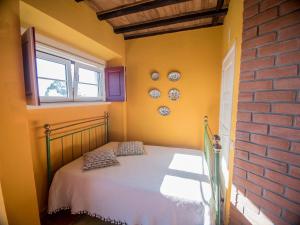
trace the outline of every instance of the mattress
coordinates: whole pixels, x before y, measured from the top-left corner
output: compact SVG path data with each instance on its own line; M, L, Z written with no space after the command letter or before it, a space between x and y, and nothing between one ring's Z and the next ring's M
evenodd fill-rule
M212 205L212 194L207 167L203 152L198 150L145 145L146 155L130 156L117 157L121 165L87 171L82 170L83 162L83 158L81 157L64 166L57 171L52 182L49 193L48 209L48 213L53 213L63 209L70 209L72 214L84 213L118 224L121 222L131 225L194 225L211 224L213 214L210 205ZM111 142L101 147L104 149L117 147L118 142Z

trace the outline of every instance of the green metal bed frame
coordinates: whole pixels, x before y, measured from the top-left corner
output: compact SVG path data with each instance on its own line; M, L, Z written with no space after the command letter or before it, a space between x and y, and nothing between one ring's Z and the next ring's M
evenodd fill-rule
M83 147L84 142L83 137L84 133L88 133L88 151L91 151L107 143L108 143L109 135L108 131L109 115L106 111L103 116L84 119L76 122L71 123L67 123L67 125L61 126L46 124L44 125L45 131L46 142L47 164L47 171L48 185L50 186L54 174L53 167L51 159L51 142L56 140L60 140L61 150L61 162L59 167L61 167L67 163L65 160L65 154L64 139L71 138L71 144L72 142L71 149L71 160L78 158L84 154ZM75 134L80 136L80 153L75 156L74 151L74 138ZM97 128L101 127L105 130L101 132L101 136L102 143L98 144L97 132ZM95 148L91 149L91 131L94 131L96 144Z
M205 156L209 171L211 185L213 193L215 211L216 213L216 220L215 224L220 225L221 223L221 212L222 214L221 205L221 190L220 169L220 151L221 153L220 137L217 135L213 135L210 128L208 124L208 118L206 115L204 118L204 150Z
M49 188L52 181L54 172L52 164L51 155L51 143L56 140L60 140L61 150L61 161L60 165L58 169L67 163L64 159L64 139L71 137L71 144L72 160L78 158L84 154L85 152L82 151L83 147L83 142L82 137L84 132L88 132L88 138L89 142L88 147L88 151L92 151L94 149L99 147L104 144L108 143L109 135L108 131L109 115L106 111L103 116L85 119L62 126L55 125L45 124L46 149L47 157L47 170L48 182ZM221 225L221 193L220 172L219 168L220 163L220 159L221 145L219 144L220 138L218 135L213 135L208 124L208 118L206 115L204 118L204 148L205 158L208 166L211 185L213 193L215 211L216 213L216 220L215 225ZM90 147L91 137L91 131L95 129L95 133L98 127L103 127L105 132L101 132L103 142L99 146L97 140L97 134L96 137L96 144L95 148L91 149ZM81 150L80 153L75 156L74 151L74 135L78 135L81 137L79 146Z

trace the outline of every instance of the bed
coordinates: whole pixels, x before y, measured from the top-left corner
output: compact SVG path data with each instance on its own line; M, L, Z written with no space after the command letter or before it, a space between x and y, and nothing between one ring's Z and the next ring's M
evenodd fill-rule
M207 143L205 147L210 146L210 151L202 151L191 149L145 145L146 155L117 157L121 165L87 171L82 170L83 161L82 152L82 132L88 132L89 146L88 150L93 150L90 148L91 130L103 127L104 142L95 148L108 149L117 148L119 142L108 142L108 114L94 120L88 120L88 127L86 121L75 123L76 127L73 131L73 124L56 128L52 128L48 123L46 127L46 138L49 186L48 213L51 214L69 208L73 214L87 214L115 224L142 225L203 225L217 224L220 215L217 192L219 192L218 185L214 185L217 176L213 175L215 166L215 159L208 161L214 154L212 150L217 149ZM55 172L52 167L51 154L51 141L60 140L70 136L72 140L72 159L65 163L64 148L62 145L62 162ZM73 146L74 135L81 134L81 154L74 158ZM204 142L211 142L207 135ZM54 135L55 130L60 132L61 128L65 130ZM77 127L82 124L86 125L82 128ZM209 136L209 130L205 131Z

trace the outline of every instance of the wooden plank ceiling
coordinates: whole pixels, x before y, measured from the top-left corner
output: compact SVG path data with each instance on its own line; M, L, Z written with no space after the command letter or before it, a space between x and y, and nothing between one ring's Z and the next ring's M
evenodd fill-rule
M77 2L84 2L94 9L99 20L105 20L112 25L115 33L124 35L124 40L169 33L176 32L185 30L198 29L206 27L218 26L223 24L230 0L74 0Z

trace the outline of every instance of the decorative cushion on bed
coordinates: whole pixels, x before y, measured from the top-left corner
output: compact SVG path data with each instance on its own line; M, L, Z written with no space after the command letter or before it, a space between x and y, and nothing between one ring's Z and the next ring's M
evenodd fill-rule
M102 148L95 150L84 154L83 159L84 157L84 163L83 168L84 170L88 170L98 168L108 167L110 166L117 165L119 164L118 160L117 160L113 150L111 149L100 149Z
M126 142L120 142L118 146L118 148L115 152L116 156L120 156L135 155L141 155L145 153L144 149L144 145L143 142L137 141L130 141Z

